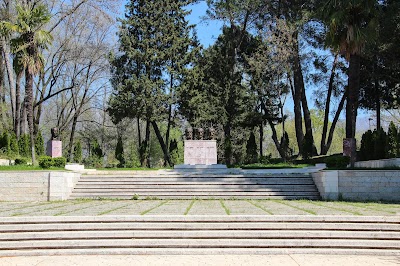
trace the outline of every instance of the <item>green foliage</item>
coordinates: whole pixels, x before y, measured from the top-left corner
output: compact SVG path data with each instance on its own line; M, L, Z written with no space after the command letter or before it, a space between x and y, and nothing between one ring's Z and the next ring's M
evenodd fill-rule
M19 151L19 155L23 157L30 157L30 137L28 134L25 134L21 135L19 140L18 141Z
M15 156L19 154L19 150L18 143L16 136L14 133L11 133L9 137L10 141L10 155Z
M290 147L289 138L288 133L285 131L281 139L281 145L280 143L282 150L283 150L285 155L283 159L286 160L288 160L292 155L293 151Z
M27 165L27 159L25 158L16 158L15 161L15 165Z
M97 140L98 139L94 139L94 141L92 141L91 146L91 153L90 155L95 157L99 159L100 159L104 156L103 151L100 146Z
M125 163L124 150L123 145L122 138L120 135L118 138L116 147L115 152L115 157L119 162L118 166L119 168L123 168L124 167L126 162Z
M178 143L175 138L170 141L169 147L169 151L171 158L172 162L174 165L178 163L180 160L179 152L178 147Z
M52 166L59 168L64 168L66 164L66 158L64 157L56 157L58 158L53 158L52 161Z
M65 157L61 157L53 158L49 156L43 156L39 158L39 166L44 169L48 169L52 167L60 168L64 168L66 164L66 159Z
M389 134L386 133L382 128L378 130L370 131L365 132L362 137L361 144L360 153L360 159L364 161L367 160L375 160L395 157L397 156L398 142L398 135L396 127L395 128L394 124L389 127Z
M342 156L340 155L338 156L332 156L325 159L325 162L328 168L346 168L347 166L350 162L350 157L346 156Z
M48 156L43 156L39 158L39 166L42 168L46 169L50 168L53 164L53 162L52 157Z
M82 161L82 148L80 140L79 142L78 140L74 146L73 156L74 162L79 163L83 162Z
M302 147L302 154L301 154L303 158L304 159L306 160L312 157L313 149L313 142L312 138L310 134L306 133L303 140Z
M42 131L39 131L36 137L35 144L35 149L36 153L39 157L45 155L44 142L41 132Z
M256 140L255 136L253 132L252 131L247 142L246 147L246 157L245 162L248 164L256 163L258 160L258 156Z
M11 149L10 144L10 140L9 135L7 131L4 131L2 135L0 135L0 150L1 150L3 154L9 155Z

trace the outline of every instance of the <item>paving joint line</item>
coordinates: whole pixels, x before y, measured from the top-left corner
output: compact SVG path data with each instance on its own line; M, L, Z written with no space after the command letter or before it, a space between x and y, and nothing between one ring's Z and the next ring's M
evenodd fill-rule
M161 203L154 207L142 212L141 214L140 212L140 215L144 215L156 209L169 202L171 200L165 200L167 201L162 201Z
M266 208L256 203L251 200L248 199L246 200L245 201L258 208L262 210L270 215L274 215L273 213Z

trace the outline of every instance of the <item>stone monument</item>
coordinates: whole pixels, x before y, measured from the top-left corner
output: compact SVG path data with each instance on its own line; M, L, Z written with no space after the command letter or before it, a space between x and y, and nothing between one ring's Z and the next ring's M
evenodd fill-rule
M51 129L51 139L48 141L47 146L47 155L53 158L60 157L62 157L62 142L59 138L59 129L55 127Z
M179 165L174 168L226 168L226 165L218 165L217 158L217 142L215 138L215 130L212 128L205 130L202 128L193 129L188 127L185 131L185 135L186 139L184 142L184 165Z

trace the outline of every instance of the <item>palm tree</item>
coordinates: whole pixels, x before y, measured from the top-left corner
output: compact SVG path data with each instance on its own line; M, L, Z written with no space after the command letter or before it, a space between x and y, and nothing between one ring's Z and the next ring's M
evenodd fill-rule
M363 49L366 43L373 40L376 35L376 31L377 27L376 22L377 8L378 4L376 0L330 0L326 1L321 1L321 8L319 13L323 21L327 27L327 31L326 44L335 49L339 49L349 62L347 94L346 111L346 138L355 138L356 128L356 119L357 115L360 80L360 61ZM353 164L355 157L355 146L351 155Z
M50 20L50 15L46 7L41 4L38 5L27 4L23 5L17 5L16 8L17 14L15 22L1 22L2 28L5 28L16 34L11 40L12 51L14 55L15 64L16 68L20 68L25 74L25 105L27 112L27 116L30 135L32 163L35 164L34 126L33 123L33 88L34 76L41 71L44 65L44 60L41 51L47 48L47 46L52 40L50 33L41 28Z

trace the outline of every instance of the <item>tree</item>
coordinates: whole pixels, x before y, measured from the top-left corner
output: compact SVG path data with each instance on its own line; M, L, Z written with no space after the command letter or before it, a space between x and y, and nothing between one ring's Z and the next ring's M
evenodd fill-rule
M154 1L132 0L126 6L125 19L120 20L121 24L119 31L119 53L111 57L112 69L112 81L114 92L110 101L109 113L113 118L115 123L126 117L140 118L146 121L146 131L144 141L138 141L141 143L139 151L141 155L148 154L150 135L150 126L152 126L163 151L166 162L171 165L167 142L163 139L158 125L158 121L164 121L166 114L170 126L175 83L188 63L187 58L190 53L193 42L191 35L192 26L189 26L184 17L189 13L183 9L190 1L169 0L165 1ZM143 162L149 166L148 157ZM168 141L169 128L165 139Z
M391 120L388 131L388 150L387 148L388 156L389 158L393 158L397 157L398 138L398 132L397 128L393 122Z
M37 154L39 157L45 155L44 141L42 135L40 130L36 136L35 143L35 150Z
M124 167L125 165L124 149L123 146L122 138L120 135L118 138L116 147L115 152L115 157L119 162L118 167Z
M81 142L79 141L77 141L74 147L74 151L73 156L74 162L79 163L81 163L82 159L82 149Z
M252 131L246 145L246 163L256 163L258 160L258 156L257 149L256 140L255 136L253 132Z
M35 146L33 112L33 96L34 78L36 74L38 74L43 67L43 58L41 53L42 49L46 49L52 38L50 34L41 28L50 21L50 15L46 7L41 4L35 4L31 2L27 2L25 5L16 5L17 15L15 23L3 22L1 25L11 31L17 33L17 36L11 40L13 53L14 53L17 60L17 64L21 66L24 70L25 78L25 101L30 137L32 163L35 164Z
M360 82L360 65L363 48L367 41L371 41L376 34L376 19L377 1L373 0L356 0L352 1L342 0L329 0L320 3L320 16L327 26L327 35L326 42L329 46L339 50L344 54L349 62L346 110L346 138L355 138L356 128L356 121L358 105ZM350 163L354 166L355 158L355 146L353 149Z

